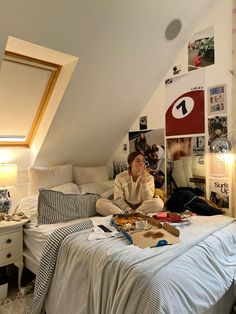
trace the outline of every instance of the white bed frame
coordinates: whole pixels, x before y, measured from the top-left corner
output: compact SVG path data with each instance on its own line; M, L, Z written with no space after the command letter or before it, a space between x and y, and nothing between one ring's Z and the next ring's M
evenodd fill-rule
M24 266L29 270L36 275L37 274L38 264L37 260L33 257L29 250L27 249L28 250L24 250L23 254L24 260Z

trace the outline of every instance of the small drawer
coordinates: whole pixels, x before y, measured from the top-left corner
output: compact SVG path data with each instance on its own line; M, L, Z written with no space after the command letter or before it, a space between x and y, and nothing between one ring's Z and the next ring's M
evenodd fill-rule
M22 259L21 251L19 247L12 247L12 248L1 250L0 255L0 265L2 265L2 266L10 264L14 262L19 261Z
M11 247L20 246L21 244L21 232L19 231L14 231L16 232L11 232L1 235L0 233L0 244L1 250L4 249L10 248Z

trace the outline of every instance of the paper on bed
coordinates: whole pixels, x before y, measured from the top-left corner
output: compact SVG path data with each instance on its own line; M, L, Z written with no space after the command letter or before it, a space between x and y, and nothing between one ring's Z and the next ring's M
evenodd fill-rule
M158 246L177 243L181 240L178 239L180 238L173 235L167 231L162 228L162 229L157 228L153 228L150 230L145 230L139 231L129 232L129 234L132 240L133 244L138 246L141 248L153 247ZM159 234L159 235L163 235L159 237L158 238L154 236Z
M115 232L105 232L98 227L94 227L92 232L90 234L89 232L88 239L90 241L95 240L106 239L112 237L116 236L115 235Z

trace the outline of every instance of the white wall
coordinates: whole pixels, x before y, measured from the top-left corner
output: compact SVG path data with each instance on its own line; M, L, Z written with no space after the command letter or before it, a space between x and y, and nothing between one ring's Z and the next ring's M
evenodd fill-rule
M18 170L18 174L17 183L18 184L13 187L9 187L9 188L11 195L12 203L12 207L14 207L17 202L23 197L27 195L28 187L28 176L27 174L28 166L31 165L31 157L30 149L22 147L16 147L14 148L0 148L0 162L17 164Z
M231 1L219 0L213 2L213 6L211 14L204 20L196 31L200 30L206 26L214 24L216 28L215 33L216 42L220 42L219 47L216 48L217 54L216 58L217 68L215 71L213 67L208 69L210 74L206 80L209 80L209 85L213 84L214 80L218 82L224 81L229 84L230 76L227 71L228 71L229 64L225 64L230 62L226 60L231 60L231 58L228 59L231 51L228 40L228 32L227 32L231 18L231 15L229 17L229 13L231 14ZM151 129L162 128L164 127L165 99L165 95L164 80L157 89L147 104L144 110L140 112L140 116L147 115L148 117L148 128ZM13 155L13 159L7 161L14 162L18 164L18 168L20 169L18 183L19 181L20 186L16 193L13 193L19 198L25 195L25 189L23 190L22 185L27 179L27 170L28 166L32 164L32 161L30 151L27 149L16 148L11 150L11 154ZM20 38L24 38L29 41L35 39L35 42L49 47L51 42L51 48L61 50L61 44L65 49L65 41L61 40L61 36L59 36L60 40L57 45L52 45L53 41L52 40L55 36L52 38L48 37L48 42L44 40L40 41L40 39L36 40L34 32L27 36L23 36L24 32L22 34L19 28L16 33L13 31L13 35ZM121 129L119 133L125 132L123 127L122 129L122 125L126 127L130 122L131 117L124 123L123 119L117 119L117 112L120 111L124 112L124 117L127 116L127 111L124 111L125 105L121 111L120 108L120 98L117 98L117 106L112 107L107 105L107 111L105 105L101 105L101 109L105 110L106 114L110 109L115 117L114 119ZM64 111L69 111L78 103L77 98L73 98L69 101L69 95L73 90L77 90L83 87L83 84L78 84L78 81L75 81L73 87L70 86L67 94L64 100L65 104L64 109L61 113L62 119ZM184 47L182 52L174 64L182 64L182 74L187 68L187 47L188 46ZM128 153L123 151L123 145L125 142L128 146L128 133L122 141L116 152L115 156L124 156L125 159ZM84 30L82 32L86 39L81 45L80 50L72 49L71 47L71 53L76 55L79 50L85 60L87 55L83 49L85 49L85 46L88 36L87 32L85 35ZM81 62L77 71L81 78L85 72L88 71L89 83L91 79L89 74L87 66L83 66L83 62ZM165 51L162 50L163 60L160 57L155 59L156 64L152 63L154 69L157 64L159 64L161 69L165 59ZM100 138L104 138L111 129L116 129L116 125L113 125L112 128L105 128L105 123L100 123L103 127L102 130L105 134ZM81 106L81 110L86 112L86 117L91 115L89 111L90 108L86 107L86 102L80 102ZM88 119L84 119L83 117L83 121L72 121L74 125L84 125L88 126L88 122L93 123ZM133 124L130 131L138 130L139 126L139 121L137 116L137 120L133 121ZM86 91L89 90L89 94L94 94L94 86L86 83ZM123 95L124 94L124 90L121 85L117 84L120 94ZM93 128L89 128L92 138L96 141ZM94 114L94 120L98 120L99 117L96 110ZM135 106L136 101L131 104L128 102L130 112L132 106ZM137 93L134 88L131 93L135 95L135 101L136 99ZM67 151L71 151L74 147L74 143L73 142L71 146ZM61 129L60 119L58 123L58 127L56 130ZM106 62L102 63L103 67L101 68L103 69L105 64L107 64L107 59L105 55ZM112 99L116 98L114 93L111 93L111 97ZM106 150L107 145L101 148L101 151L104 152L104 147ZM102 95L100 86L99 84L97 88ZM129 92L132 85L127 85ZM88 54L88 60L91 62L90 54ZM61 135L60 137L57 132L57 137L59 142ZM82 117L85 115L78 115L78 119ZM119 72L123 74L123 70L121 68ZM107 121L107 117L105 113L104 118ZM107 141L111 142L109 135ZM167 77L170 76L171 72L165 76ZM54 142L55 144L55 138L56 137L52 136ZM30 31L29 26L25 30ZM117 55L121 52L117 49ZM136 73L134 70L136 77L140 77ZM114 137L114 141L117 141L117 137ZM85 155L86 149L82 149ZM7 28L1 27L2 31ZM27 16L32 16L28 13L27 11ZM11 22L11 27L15 26ZM45 35L41 37L45 40ZM149 62L144 57L145 62ZM114 76L113 69L112 70L112 74L114 78ZM77 39L77 41L73 39L74 42L79 42ZM132 45L132 51L135 50ZM153 73L153 77L155 78L155 73ZM111 35L113 38L113 34L111 31ZM97 102L97 98L95 98L95 102ZM143 105L139 107L139 108L143 108ZM103 116L103 112L99 113ZM80 148L80 144L76 146ZM98 158L94 154L94 158ZM98 25L101 25L100 20ZM37 26L41 23L36 23ZM50 17L50 24L51 22L51 15ZM151 67L150 62L148 66ZM145 63L143 64L144 68L145 68ZM83 141L85 141L84 136L83 137ZM164 5L165 1L161 4ZM189 9L187 5L185 7ZM79 28L81 32L82 28ZM98 60L95 57L94 60ZM98 82L96 81L96 87ZM93 93L90 93L92 89ZM116 45L120 48L121 46ZM0 155L2 152L1 148ZM144 35L146 36L146 32ZM104 74L104 76L108 76ZM147 82L143 82L147 84Z
M215 57L215 64L204 68L205 72L205 104L207 104L207 88L218 84L227 83L228 126L228 130L231 131L231 128L233 116L231 113L232 109L232 75L230 72L232 69L232 8L233 4L232 1L219 0L219 1L215 3L210 12L201 22L196 30L192 35L209 27L214 25ZM164 83L165 79L173 76L172 71L174 65L181 66L181 74L187 73L188 69L188 55L187 42L179 56L173 64L163 81L157 89L153 96L147 104L144 110L140 114L140 116L147 116L148 122L148 129L156 129L165 127L165 88ZM128 153L123 151L123 144L128 142L128 133L124 138L113 157L119 159L119 156L123 156L124 160L127 157ZM130 131L135 131L139 130L139 118L133 123ZM206 109L206 123L205 127L206 139L208 134L207 129L207 106ZM161 62L161 60L157 60L157 62Z

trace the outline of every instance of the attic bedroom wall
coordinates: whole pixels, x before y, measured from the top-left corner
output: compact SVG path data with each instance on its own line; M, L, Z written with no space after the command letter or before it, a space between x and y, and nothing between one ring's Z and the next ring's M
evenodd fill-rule
M232 111L232 75L229 70L232 69L232 1L219 0L212 8L211 12L206 16L204 18L196 29L189 38L190 40L194 33L205 29L210 26L214 26L215 44L215 64L204 68L205 72L205 90L210 86L225 82L227 85L227 102ZM135 121L129 131L139 131L139 117L143 116L147 116L148 122L148 129L157 129L165 127L165 79L173 77L173 65L181 65L181 74L188 73L188 59L187 42L178 57L174 62L165 76L160 85L156 90L144 109ZM123 144L128 144L128 132L121 142L111 161L116 157L121 157L126 158L128 152L123 152Z
M205 112L207 112L207 88L216 85L226 83L227 87L228 124L228 130L231 131L233 129L236 121L232 113L233 112L232 89L232 82L233 78L235 83L235 74L233 77L229 70L233 70L232 59L232 13L233 1L229 1L219 0L214 6L209 14L205 17L196 30L190 37L191 40L192 35L209 27L214 25L215 47L215 64L204 68L205 76L205 102L206 106ZM159 86L145 108L133 124L130 131L139 131L139 117L143 116L147 116L148 129L159 129L165 127L165 79L173 77L173 65L181 65L181 74L188 73L188 49L186 44L182 51L169 70L164 79ZM113 160L127 160L128 150L124 153L123 148L123 144L127 144L129 147L128 134L127 133L110 162L110 169L112 169L112 164ZM206 115L205 133L207 137L207 113ZM233 188L232 182L230 188ZM206 179L208 180L208 175Z
M188 0L179 0L180 6L173 6L172 0L148 0L144 4L143 0L119 1L92 1L72 0L70 6L63 0L46 2L42 1L34 4L28 0L14 3L14 11L10 1L4 1L4 13L0 21L0 38L5 38L5 33L21 39L53 49L80 57L80 60L45 139L38 155L33 159L29 151L21 149L10 149L14 157L12 161L18 163L19 175L19 185L27 181L27 169L30 165L47 166L70 162L82 165L98 165L105 164L115 150L122 138L152 95L159 83L187 40L188 34L198 25L199 21L218 0L206 0L192 1L195 10L186 10L192 3ZM183 19L183 31L175 41L167 42L164 37L165 29L170 21L179 16ZM18 192L11 194L15 197Z
M189 12L185 10L189 5L189 0L179 0L179 6L173 6L172 0L146 1L139 0L121 1L102 1L83 2L79 8L83 11L78 10L77 27L75 35L73 54L79 56L80 60L43 144L39 153L35 160L33 165L53 165L61 163L73 163L81 166L100 165L107 163L124 135L129 129L135 119L150 98L171 64L186 41L191 28L195 28L201 18L215 1L209 0L201 0L194 4L194 9ZM165 40L165 30L169 22L176 17L181 18L183 24L182 30L176 40L170 41Z

